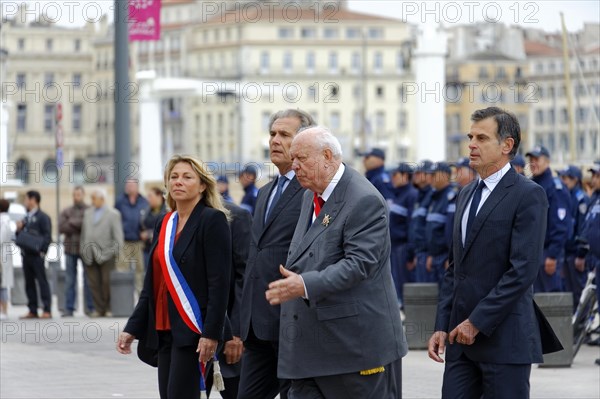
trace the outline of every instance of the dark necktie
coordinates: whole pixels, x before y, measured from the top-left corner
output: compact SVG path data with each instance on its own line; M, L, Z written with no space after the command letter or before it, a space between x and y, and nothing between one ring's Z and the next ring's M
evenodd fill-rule
M479 205L481 200L483 187L486 187L484 180L480 180L480 181L474 193L470 208L468 217L465 237L467 237L470 231L473 222L476 216Z
M288 179L286 176L279 176L276 191L266 214L265 221L269 216L271 212L274 208L276 204L281 196L283 190L283 186L284 186Z
M313 199L315 216L318 217L319 214L325 202L325 200L316 193L314 193Z

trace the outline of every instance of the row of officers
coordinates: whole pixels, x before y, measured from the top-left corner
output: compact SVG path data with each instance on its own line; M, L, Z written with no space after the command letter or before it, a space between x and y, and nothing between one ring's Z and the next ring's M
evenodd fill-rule
M478 176L470 166L468 158L461 158L455 163L422 161L417 164L402 163L390 172L385 170L385 151L374 147L370 152L363 154L367 179L375 186L388 202L390 214L389 222L392 245L391 261L393 278L396 287L399 306L403 308L403 284L408 283L441 283L447 266L456 207L456 199L461 189ZM590 190L584 190L582 169L572 165L558 171L555 177L550 166L551 154L545 147L539 146L527 153L532 180L544 188L549 202L547 229L544 246L544 256L534 288L536 292L572 292L574 306L576 306L587 278L587 272L600 263L600 259L589 252L589 236L594 234L592 220L600 216L600 164L596 163L589 171L592 175ZM523 174L526 164L524 156L517 155L511 163L517 172Z

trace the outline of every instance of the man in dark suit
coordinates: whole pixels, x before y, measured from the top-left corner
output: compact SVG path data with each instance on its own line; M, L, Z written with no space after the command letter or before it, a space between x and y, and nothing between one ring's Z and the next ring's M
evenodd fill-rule
M341 158L341 147L337 139L324 127L314 127L299 133L293 141L291 149L294 170L301 185L310 190L304 193L300 216L291 244L285 267L279 266L283 278L271 283L265 295L272 305L281 305L280 345L278 371L279 377L292 380L288 398L396 398L401 396L401 359L407 351L394 285L391 277L390 254L391 248L386 201L373 185L356 171L343 164Z
M303 191L293 171L290 153L291 142L299 129L314 125L311 115L299 110L289 109L275 113L270 119L270 158L279 171L278 177L259 190L250 238L250 249L244 277L240 314L240 332L246 350L243 355L238 399L273 398L279 393L285 399L289 388L289 381L279 380L277 376L280 313L279 306L270 306L264 296L269 283L279 277L279 265L284 264L288 254L288 249L298 220Z
M511 169L510 160L517 152L521 137L519 123L514 115L495 107L475 111L472 117L473 123L469 134L470 164L479 174L479 178L465 187L459 194L453 231L453 245L450 252L449 267L445 274L438 306L435 331L429 342L429 357L440 363L448 340L442 398L478 398L482 397L528 398L531 364L543 362L542 353L557 350L560 346L533 300L533 284L536 278L543 250L548 202L542 188Z
M25 196L25 206L27 210L27 215L25 219L17 223L17 235L24 234L31 235L31 240L40 241L34 245L37 249L27 246L21 246L26 295L27 295L29 312L20 318L24 319L38 318L38 297L36 285L36 281L39 286L41 297L43 304L43 312L40 318L51 318L51 296L44 265L44 259L51 241L51 221L48 215L39 208L41 197L40 192L31 190L27 192Z

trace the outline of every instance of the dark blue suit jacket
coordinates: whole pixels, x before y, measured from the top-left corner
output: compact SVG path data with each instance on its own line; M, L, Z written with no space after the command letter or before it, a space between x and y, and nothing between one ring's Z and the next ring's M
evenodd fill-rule
M542 362L542 341L548 339L545 320L535 308L532 285L537 276L542 258L546 230L548 203L544 190L538 185L510 169L502 178L479 210L463 247L461 235L461 219L478 183L474 181L464 188L459 194L453 231L453 244L450 254L450 265L445 275L440 295L435 331L451 331L467 318L480 330L473 345L467 346L456 343L447 347L446 360L457 360L463 352L472 361L502 364L529 364Z
M268 341L279 341L280 306L272 306L266 301L265 293L268 288L268 284L281 278L279 270L279 264L285 265L291 240L300 214L302 195L304 191L295 177L288 185L265 222L265 214L268 204L268 200L276 180L269 183L259 190L250 237L250 249L244 277L242 297L240 304L240 332L242 340L246 340L251 325L257 338Z

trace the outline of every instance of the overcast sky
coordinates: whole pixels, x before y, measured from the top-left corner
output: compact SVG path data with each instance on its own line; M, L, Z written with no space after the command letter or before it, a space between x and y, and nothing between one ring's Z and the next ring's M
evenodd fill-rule
M348 0L350 9L357 11L405 20L412 23L441 23L446 26L486 20L510 25L515 24L540 28L551 31L560 30L560 11L564 12L567 29L573 31L583 28L583 22L600 22L600 0L570 1L566 0L544 1L522 1L510 0L488 1L435 1L359 0ZM46 11L47 15L57 16L61 25L82 25L86 18L94 22L102 12L112 14L113 0L78 0L74 1L32 0L25 0L33 11ZM1 3L2 17L11 17L22 0L3 0ZM222 1L236 1L234 0L215 0L216 4L222 5ZM273 4L279 0L268 0Z

